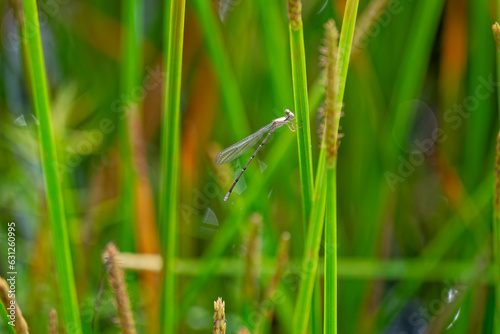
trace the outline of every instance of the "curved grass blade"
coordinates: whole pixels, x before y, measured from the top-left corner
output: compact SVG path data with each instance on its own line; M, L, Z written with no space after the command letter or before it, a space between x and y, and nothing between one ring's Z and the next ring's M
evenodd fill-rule
M239 157L246 152L258 142L262 138L264 134L268 133L272 127L272 123L270 123L263 127L254 133L234 144L225 149L219 153L215 160L215 164L219 165L227 163Z

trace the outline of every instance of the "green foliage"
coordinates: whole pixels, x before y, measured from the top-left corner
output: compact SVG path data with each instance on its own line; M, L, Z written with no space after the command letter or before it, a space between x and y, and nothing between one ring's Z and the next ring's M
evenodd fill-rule
M299 23L290 25L287 2L221 0L106 2L38 1L40 28L36 23L36 0L23 0L26 26L17 0L1 5L2 41L0 52L0 216L0 249L6 249L6 222L16 222L17 299L32 333L46 332L49 309L57 309L60 324L76 326L76 332L91 333L91 321L102 268L101 254L108 241L115 241L121 251L136 252L140 242L146 245L160 241L163 272L127 270L126 280L138 333L155 332L150 321L156 317L156 330L165 333L206 333L212 330L213 300L224 299L228 334L245 327L252 333L321 332L317 319L323 317L326 333L444 332L457 333L492 332L497 301L492 287L499 269L493 266L492 243L498 252L498 209L493 209L494 159L498 120L494 38L490 29L493 23L489 1L397 0L361 0L355 28L353 15L344 16L345 6L356 1L303 1ZM336 103L343 103L339 130L344 136L332 169L320 137L325 116L318 110L325 96L325 74L320 62L325 22L334 18L343 34L339 46L344 50L337 63L340 83ZM252 152L247 153L231 164L214 165L216 153L284 114L286 108L297 114L297 134L284 127L277 130L249 165L227 204L222 198ZM98 333L116 333L116 311L109 287L105 286L97 321ZM248 232L254 212L263 218L255 260L245 258ZM290 257L277 277L279 237L286 231L290 233ZM255 263L256 286L251 297L244 293L249 263ZM7 272L6 252L0 252L0 276ZM158 306L144 290L145 281L155 289ZM157 270L155 261L142 257L138 264ZM1 312L0 327L5 330L5 312ZM145 190L136 185L143 177Z

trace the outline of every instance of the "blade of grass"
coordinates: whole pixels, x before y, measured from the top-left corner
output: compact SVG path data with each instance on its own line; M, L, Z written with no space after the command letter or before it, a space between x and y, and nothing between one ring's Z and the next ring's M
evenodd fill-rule
M293 317L293 333L307 333L309 318L311 312L314 287L318 265L319 251L323 229L326 199L326 160L325 145L322 145L318 165L315 188L314 199L313 203L307 231L304 256L301 267L301 281Z
M366 259L354 257L338 257L338 277L350 280L372 280L376 279L406 281L442 282L446 280L456 280L468 284L478 269L478 263L471 260L441 260L436 268L436 263L432 257L420 258L376 259ZM213 275L223 277L242 277L246 274L244 265L239 259L224 257L217 266ZM177 259L176 268L176 273L183 276L189 277L198 275L203 272L203 259L194 258ZM276 267L272 259L264 258L262 268L262 278L268 278L272 276ZM490 285L494 283L494 264L480 269L484 273L482 281ZM295 268L300 265L301 260L295 259L290 262L290 268ZM318 269L318 275L324 275L323 262L320 258ZM485 201L484 206L489 205Z
M288 7L290 44L292 76L294 104L297 121L301 128L297 130L298 153L302 198L303 228L306 232L308 223L307 221L311 214L311 207L313 199L313 171L310 128L309 103L308 98L306 66L303 31L302 14L302 4L301 0L288 0ZM317 288L312 300L313 308L313 315L311 323L312 327L311 329L312 333L319 333L321 324L319 291ZM316 288L320 286L316 281Z
M160 221L163 258L165 262L164 272L162 333L175 333L175 309L176 305L175 272L176 234L178 218L179 192L179 171L180 163L179 159L180 141L180 103L184 30L185 8L185 0L172 0L166 2L165 11L164 43L165 51L166 80L164 89L162 139L161 145L162 149L160 201Z
M499 334L500 332L500 131L497 138L495 173L494 209L493 230L493 247L495 283L494 286L495 293L494 322L494 333ZM497 21L493 26L493 33L497 45L496 56L497 82L500 77L500 25ZM497 20L500 20L500 0L496 0L497 10ZM500 89L497 89L497 101L499 108L498 112L500 116Z
M338 131L349 64L358 8L359 0L349 0L346 5L338 49L336 45L338 34L334 21L330 21L325 28L326 32L327 53L326 57L327 67L327 84L325 98L326 131L327 159L327 199L328 207L326 215L325 230L325 302L324 333L337 333L337 174L338 142Z
M297 122L301 127L297 132L299 165L301 184L304 230L306 230L307 220L310 216L313 192L313 181L310 124L306 69L304 45L302 17L301 19L302 4L300 0L289 0L288 5L288 12L290 21L289 26L291 55L292 75L295 112Z
M122 6L123 26L121 40L122 38L121 55L122 62L121 65L120 82L122 94L127 98L123 112L123 119L120 123L119 134L120 148L121 158L123 162L121 165L122 170L121 211L124 219L122 227L122 238L119 246L122 251L130 252L134 250L134 212L135 180L136 176L134 170L133 156L134 155L130 132L132 118L128 115L139 112L137 106L138 101L133 100L134 90L139 83L139 77L140 75L139 66L142 62L142 25L143 1L123 1Z
M480 82L492 74L492 68L494 61L494 42L491 38L490 29L491 10L489 1L469 1L468 6L469 36L468 40L469 54L468 79L467 88L468 96L479 98L478 106L470 108L466 106L466 112L468 115L466 126L466 136L467 140L464 141L464 155L468 158L464 160L463 173L464 182L469 191L476 187L481 178L483 163L486 155L488 144L488 138L491 134L490 130L490 126L493 121L494 113L494 100L493 95L483 99L477 92L478 88L483 84ZM476 55L481 53L482 57L476 57Z
M212 1L202 0L192 0L192 4L199 19L199 21L208 53L219 77L219 83L221 87L222 96L230 126L230 130L234 135L234 139L240 140L251 133L246 116L243 102L238 87L237 81L231 69L229 58L225 48L221 31L217 23L217 18L211 5Z
M438 27L444 4L444 0L426 0L418 3L417 8L410 33L408 37L408 42L401 66L400 75L396 82L395 90L392 105L392 122L389 134L393 134L402 144L406 143L414 117L415 110L409 110L410 108L403 108L402 104L413 99L417 98L422 87L430 57L434 40ZM396 145L391 145L389 155L387 161L392 164L396 159L399 149Z
M54 140L51 120L49 99L39 24L36 0L23 0L23 5L25 16L25 23L29 33L27 35L27 44L34 103L39 122L39 131L40 149L47 195L48 210L50 217L54 255L59 285L59 293L62 303L64 325L67 331L78 334L82 332L74 278L70 247L68 236L62 191L58 171L57 153Z
M494 331L496 334L500 333L500 131L497 138L495 173L494 209L493 230L493 240L494 272L495 276L494 283L495 296L494 321Z
M278 2L262 0L257 1L261 18L262 37L267 58L269 75L271 83L271 87L273 92L273 101L276 106L288 105L292 103L291 88L291 70L288 63L283 61L287 56L286 33L285 27L277 23L282 20Z

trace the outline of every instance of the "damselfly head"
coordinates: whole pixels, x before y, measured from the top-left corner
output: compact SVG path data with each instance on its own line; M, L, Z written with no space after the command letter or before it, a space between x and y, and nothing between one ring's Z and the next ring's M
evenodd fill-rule
M295 116L290 110L286 109L285 112L287 116L288 119L291 120L295 119Z

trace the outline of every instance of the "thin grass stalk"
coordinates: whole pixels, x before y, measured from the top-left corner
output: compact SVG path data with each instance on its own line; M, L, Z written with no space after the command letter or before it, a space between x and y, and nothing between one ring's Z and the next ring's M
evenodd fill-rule
M298 150L300 177L301 183L304 231L306 230L307 220L310 216L313 197L313 171L311 145L309 106L307 84L306 65L303 34L303 25L301 16L302 8L302 4L300 0L289 0L288 4L290 44L293 88L295 111L297 122L301 127L297 132Z
M219 78L219 83L221 87L222 102L224 103L225 110L229 124L229 130L233 133L236 140L243 138L251 132L246 116L243 101L238 86L239 86L231 66L228 54L226 50L218 19L212 7L212 2L204 0L193 0L191 3L199 19L201 30L204 35L204 41L207 52L210 57Z
M293 334L299 334L307 333L308 326L312 305L314 287L319 257L319 251L323 229L326 199L326 155L325 144L321 147L316 178L314 198L306 236L306 240L304 256L301 267L302 277L294 312L293 319Z
M325 93L326 138L325 138L327 154L327 208L325 227L325 306L324 333L337 333L337 231L337 168L339 129L339 125L353 39L359 0L349 0L346 5L339 45L337 50L338 33L334 21L329 21L326 26L326 50L327 85Z
M495 60L493 44L488 30L488 26L483 23L491 21L491 1L469 1L467 4L467 19L469 23L467 32L469 43L468 42L467 81L467 96L474 96L478 97L477 90L479 86L483 85L482 81L493 73L492 65ZM481 100L477 107L474 108L474 112L470 112L465 124L466 130L464 135L467 139L463 144L463 155L468 158L463 161L462 177L466 189L470 190L477 186L482 177L483 162L486 158L488 144L491 124L494 120L494 98L486 98ZM480 58L475 55L482 55ZM465 254L468 251L463 250Z
M39 122L39 134L40 148L45 184L47 193L46 197L50 218L54 255L59 285L58 289L62 304L64 325L68 332L79 334L82 330L76 293L70 247L68 236L62 190L58 170L58 161L51 121L49 97L48 93L39 24L36 0L23 0L26 27L30 29L27 34L27 44L34 103Z
M162 154L160 200L160 224L162 231L162 250L165 266L163 296L162 332L168 334L175 332L175 309L176 305L175 274L176 234L178 218L179 186L179 171L180 163L179 159L180 143L180 102L184 29L185 7L185 0L170 0L170 6L166 6L165 11L164 44L166 48L165 56L166 78L164 94L162 137Z
M444 6L444 0L423 0L416 4L417 5L408 38L408 43L403 54L400 75L396 82L394 96L392 103L393 113L391 123L390 133L398 138L400 143L407 143L407 137L410 132L409 130L414 119L414 110L402 107L403 103L416 98L420 93L426 73L426 68L430 59L432 47ZM390 150L387 154L387 163L394 164L400 149L398 145L392 145Z
M324 291L324 333L336 333L337 315L337 264L336 231L337 227L336 178L337 153L338 141L338 131L340 115L342 107L336 104L338 92L338 78L336 74L337 55L338 49L338 31L334 21L330 20L325 25L325 46L323 50L322 61L324 62L326 77L325 99L323 107L323 112L325 116L325 127L324 131L325 137L323 141L327 151L327 187L326 200L330 205L326 211L325 226L325 256Z
M497 138L495 170L495 180L494 203L493 235L494 276L495 303L494 314L494 334L500 334L500 131ZM500 24L496 21L492 28L497 48L496 53L496 67L497 81L500 80ZM500 20L500 0L496 0L497 12L497 20ZM497 104L499 109L498 112L500 116L500 89L497 89Z
M494 333L500 334L500 131L497 138L497 139L495 170L495 180L494 203L493 235L494 274L495 275L494 282L495 297L494 320ZM493 27L495 38L499 47L497 50L497 78L500 78L500 35L500 26L497 21ZM498 101L500 104L500 90L498 90Z
M302 12L302 5L301 0L288 0L289 28L291 60L294 104L297 121L300 127L297 132L298 152L300 177L302 198L302 210L303 226L304 232L307 231L308 219L311 214L311 208L313 200L313 170L311 146L310 122L306 64L303 33ZM313 305L313 315L311 323L311 329L312 333L320 333L321 323L319 289L319 282L316 282L316 288L311 302Z
M135 182L136 176L134 170L133 156L134 157L133 147L130 131L131 128L130 123L135 118L129 117L131 113L138 112L137 101L132 98L135 89L139 83L140 64L142 63L142 11L143 5L142 1L130 1L124 0L122 3L122 15L123 23L121 52L122 56L120 79L120 88L123 94L126 98L125 104L119 129L119 135L120 151L122 162L121 166L122 170L121 210L124 220L122 227L122 238L120 246L123 251L133 251L134 233L135 202L134 198L135 194Z
M385 259L361 259L357 257L339 257L338 262L338 277L350 280L381 280L408 281L422 280L428 282L458 281L464 284L472 283L472 277L477 270L485 274L480 282L492 285L494 281L493 273L494 265L478 267L482 264L469 260L434 260L430 257L423 259L406 257L391 260ZM245 269L240 259L223 258L212 276L217 277L231 277L235 279L245 276ZM203 259L177 259L177 274L187 277L193 278L201 274L202 270ZM274 262L268 260L263 262L262 271L263 277L271 277L276 271L276 266ZM481 203L477 204L479 209L487 209L493 200L492 196L481 198ZM319 259L318 276L324 275L324 261ZM468 231L462 228L457 235L464 236ZM291 261L290 266L299 266L301 261ZM454 227L462 222L453 221L447 222ZM490 177L490 186L495 181ZM282 286L278 286L276 290L281 290ZM451 226L446 229L451 230Z
M500 81L500 24L496 21L492 28L497 48L496 51L496 67L497 81ZM500 20L500 0L497 0L497 19ZM497 103L500 102L500 89L497 89ZM500 116L500 105L498 106L499 109L498 112ZM499 120L500 122L500 117Z
M497 78L497 82L500 81L500 26L498 23L500 20L500 0L495 0L496 6L496 19L497 21L493 26L494 35L496 43L497 48L496 53L496 62ZM500 89L497 89L497 103L500 102ZM499 110L498 111L500 115L500 103L498 106Z
M30 81L32 76L31 71L31 67L29 62L27 44L27 34L25 20L22 5L22 0L10 0L10 5L12 8L14 16L18 23L20 34L20 43L22 59L23 69L23 77L27 85L32 86Z

